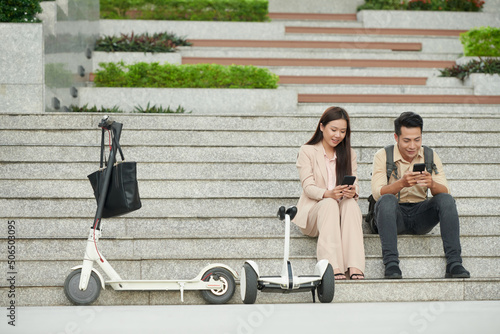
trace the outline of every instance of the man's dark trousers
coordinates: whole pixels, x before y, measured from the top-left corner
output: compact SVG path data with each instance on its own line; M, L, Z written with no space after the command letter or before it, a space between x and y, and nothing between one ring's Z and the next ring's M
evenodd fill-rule
M441 193L427 200L417 203L398 203L397 196L390 194L386 194L380 197L375 206L375 220L381 240L383 260L384 265L390 262L395 262L399 263L397 245L397 234L425 234L429 232L440 222L440 228L442 241L446 259L448 264L456 262L462 263L460 242L459 237L459 219L455 201L451 195L445 193Z

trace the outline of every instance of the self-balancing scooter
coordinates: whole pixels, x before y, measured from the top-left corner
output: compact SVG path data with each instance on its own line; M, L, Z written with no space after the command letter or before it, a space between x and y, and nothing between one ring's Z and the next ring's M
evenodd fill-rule
M182 280L123 280L99 251L97 246L101 233L101 220L112 169L116 159L116 154L122 128L122 124L112 121L106 115L98 126L109 131L113 137L108 164L99 198L97 209L93 226L91 227L84 256L83 265L75 266L65 280L64 287L65 294L72 303L78 305L85 305L90 304L98 298L101 288L105 290L105 284L109 284L115 290L138 290L147 291L151 290L180 291L182 302L185 290L200 290L204 299L209 303L220 304L228 302L234 294L235 288L235 279L239 276L234 270L223 264L214 264L206 266L195 278ZM94 262L98 263L101 268L111 280L105 281L102 276L93 266Z
M281 221L285 220L285 235L284 256L282 268L280 276L260 276L257 264L253 261L247 260L243 266L241 272L240 285L242 301L246 304L251 304L255 303L258 289L264 292L277 292L284 293L310 291L312 292L313 302L315 301L315 292L317 292L318 298L322 303L330 303L334 297L335 281L332 267L327 260L321 260L316 264L313 275L307 275L295 276L289 258L290 223L297 213L297 208L293 206L287 209L283 205L278 212L278 216Z

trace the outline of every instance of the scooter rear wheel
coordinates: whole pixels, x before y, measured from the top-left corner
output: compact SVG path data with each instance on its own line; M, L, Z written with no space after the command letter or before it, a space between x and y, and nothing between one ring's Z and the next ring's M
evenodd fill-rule
M335 279L333 269L329 263L323 275L320 283L317 287L317 292L318 298L321 303L329 303L333 300L334 296L335 288Z
M222 304L226 303L231 299L234 294L235 290L235 283L234 278L231 272L224 268L218 267L209 270L203 274L203 280L207 281L213 276L215 280L220 280L223 285L223 289L201 290L202 296L208 303L213 304Z
M258 278L257 274L254 269L249 263L245 263L242 268L241 274L240 285L240 290L242 301L246 304L254 304L256 300L258 288Z
M83 291L79 289L79 286L81 274L81 268L73 271L68 275L65 281L64 286L64 291L66 296L73 304L78 305L88 305L92 303L99 297L101 289L101 283L99 278L97 274L92 271L89 280L88 284L87 289Z

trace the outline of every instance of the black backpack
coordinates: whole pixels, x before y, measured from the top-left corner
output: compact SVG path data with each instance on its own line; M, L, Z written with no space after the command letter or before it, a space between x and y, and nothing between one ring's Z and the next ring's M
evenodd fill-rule
M387 182L388 184L392 174L395 173L395 177L398 178L397 171L397 167L393 160L394 160L393 152L394 150L394 145L389 145L385 147L385 149L387 158L386 162ZM368 224L371 230L374 234L378 234L378 230L374 220L374 209L376 201L374 199L372 194L368 198L369 206L367 215L365 216L365 220ZM431 175L433 171L438 174L437 168L433 161L433 150L427 146L423 146L424 148L424 156L425 168Z

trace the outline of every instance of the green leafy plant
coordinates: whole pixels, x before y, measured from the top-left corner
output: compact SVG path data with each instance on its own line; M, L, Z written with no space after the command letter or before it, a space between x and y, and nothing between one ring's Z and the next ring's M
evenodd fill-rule
M358 7L358 11L361 10L413 10L436 11L471 11L476 12L482 10L485 2L481 0L401 0L403 1L395 0L365 0L365 4Z
M156 105L150 106L150 105L149 101L146 107L147 108L140 107L142 106L137 106L134 108L134 112L139 113L190 113L193 111L186 112L185 108L181 106L179 106L175 109L171 109L169 105L166 109L162 106L158 106L158 108Z
M167 108L160 106L157 107L156 105L150 106L149 102L145 108L140 106L136 106L133 111L135 113L191 113L191 111L187 112L182 106L179 106L175 109L171 109L169 105ZM69 112L77 112L100 113L125 113L117 106L110 108L103 107L99 108L94 105L93 107L89 107L87 103L83 106L69 105Z
M358 11L363 10L396 10L405 9L405 3L398 0L365 0L365 4L358 6Z
M462 65L456 65L452 67L440 70L440 77L455 77L461 80L463 80L473 73L496 74L500 74L500 59L490 58L486 58L488 59L472 60L466 64Z
M500 57L500 28L488 27L480 27L478 28L474 28L464 33L460 33L460 40L462 43L464 50L464 56L477 56Z
M185 38L182 38L170 33L165 32L163 33L156 33L150 36L148 33L144 34L136 35L132 31L131 35L123 34L119 37L115 36L107 36L99 38L96 42L95 51L118 52L175 52L177 46L190 46L192 43L187 42Z
M0 22L25 23L29 23L40 22L36 17L37 14L43 12L39 0L0 0Z
M268 0L101 0L101 18L106 19L136 19L159 20L182 20L205 21L255 21L260 22L268 20Z
M93 107L89 107L88 104L83 105L85 106L81 106L71 105L69 107L69 111L72 112L82 112L111 113L123 113L123 111L117 106L115 106L111 108L106 108L102 106L100 107L102 108L98 108L94 105Z
M151 63L142 62L130 65L126 65L122 62L117 63L100 63L101 69L97 70L95 76L94 80L96 87L138 87L161 88L262 88L273 89L278 87L279 77L271 72L267 69L253 66L232 65L226 66L215 64L203 64L183 65Z

